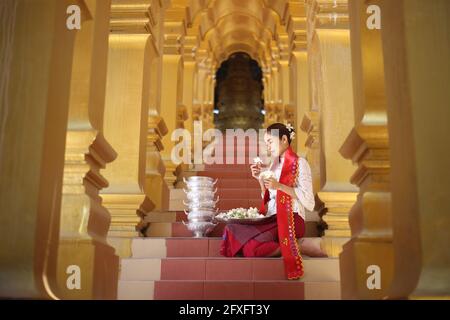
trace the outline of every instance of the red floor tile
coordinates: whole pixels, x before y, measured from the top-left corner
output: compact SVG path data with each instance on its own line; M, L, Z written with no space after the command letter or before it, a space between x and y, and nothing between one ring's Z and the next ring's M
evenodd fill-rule
M205 165L205 171L209 172L218 171L231 171L242 172L246 172L251 169L250 168L248 165L242 165L236 164L232 165L222 164L216 164L212 165Z
M206 272L206 264L204 259L183 259L172 258L168 259L161 259L161 280L204 280Z
M167 239L166 241L167 253L167 257L206 257L208 254L209 245L208 243L208 239Z
M247 188L247 197L250 199L261 199L261 190L258 186L258 188Z
M211 257L221 257L220 252L221 239L210 239L209 241L209 245L208 256Z
M250 188L255 188L260 189L260 185L258 181L255 178L251 177L248 179L247 180L247 187Z
M189 230L187 228L182 222L174 222L176 223L172 223L172 237L192 237L193 235L193 233Z
M225 258L221 259L206 259L206 280L251 280L252 276L252 267L251 260L247 259L234 259Z
M290 281L292 282L286 281L282 282L254 282L254 299L257 300L304 300L304 285L302 282Z
M187 221L187 217L185 213L181 211L182 212L177 212L176 215L176 221L178 222Z
M236 282L230 281L228 282L205 282L204 289L204 299L211 300L252 300L254 295L253 288L253 284L250 282Z
M222 189L218 189L217 195L222 199L248 199L248 193L246 189L238 188L232 188L234 189L228 188L220 188Z
M274 259L252 259L252 280L286 280L286 277L284 269L284 265L282 259L272 258Z
M223 179L219 179L216 185L218 189L227 188L241 188L243 189L247 187L258 187L259 185L256 179L251 178L247 177L241 177L243 178Z
M204 298L204 282L175 281L156 281L154 291L154 300L201 300Z

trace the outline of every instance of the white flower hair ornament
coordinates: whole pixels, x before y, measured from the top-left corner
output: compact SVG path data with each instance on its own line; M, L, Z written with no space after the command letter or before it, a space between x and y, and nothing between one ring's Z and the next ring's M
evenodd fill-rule
M286 127L290 133L290 139L293 140L295 139L295 134L293 126L289 123L285 125L287 126Z

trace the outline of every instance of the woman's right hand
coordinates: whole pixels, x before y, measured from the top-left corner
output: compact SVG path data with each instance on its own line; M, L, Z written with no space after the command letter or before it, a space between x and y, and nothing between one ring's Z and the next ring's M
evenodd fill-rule
M258 180L259 180L259 176L261 172L261 165L259 164L254 164L250 166L252 174L252 178L253 177Z

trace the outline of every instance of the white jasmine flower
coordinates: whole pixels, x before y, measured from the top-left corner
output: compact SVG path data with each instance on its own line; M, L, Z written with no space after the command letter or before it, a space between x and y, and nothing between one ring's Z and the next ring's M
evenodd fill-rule
M259 178L265 180L263 179L268 179L272 177L274 178L275 176L273 172L269 170L265 171L264 171L260 173Z
M286 128L291 132L295 129L293 127L289 122L287 125L286 123Z
M260 157L256 157L253 159L253 163L256 164L263 164L263 162Z
M254 207L248 209L242 208L238 208L232 209L227 212L224 212L217 215L217 217L224 220L233 219L255 219L262 218L265 216L260 214L259 215L258 209Z

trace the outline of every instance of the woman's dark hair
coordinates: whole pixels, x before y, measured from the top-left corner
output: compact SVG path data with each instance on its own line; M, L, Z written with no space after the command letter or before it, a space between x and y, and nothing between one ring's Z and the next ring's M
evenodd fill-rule
M285 124L279 123L275 123L271 125L266 129L268 134L272 133L272 131L278 130L278 136L280 140L281 140L284 135L286 135L288 142L289 146L290 145L292 140L291 137L291 132L295 132L295 130L293 129L288 129Z

